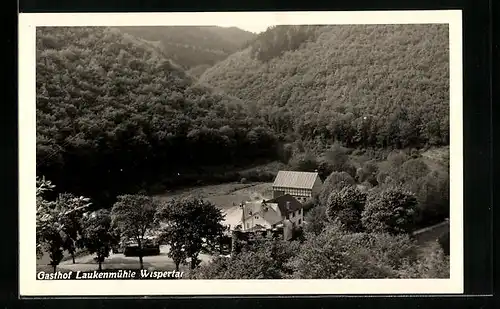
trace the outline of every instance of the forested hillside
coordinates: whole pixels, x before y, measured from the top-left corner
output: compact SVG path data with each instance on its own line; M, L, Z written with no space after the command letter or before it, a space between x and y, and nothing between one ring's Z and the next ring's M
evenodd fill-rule
M163 52L166 58L171 59L185 69L199 68L204 68L224 59L231 54L236 51L244 44L254 38L256 34L233 27L229 28L210 26L169 26L139 27L136 26L132 27L118 27L121 31L152 42L156 42Z
M37 174L45 176L56 184L60 191L90 196L95 202L110 201L120 192L136 191L154 182L182 185L182 175L203 166L237 163L241 164L260 158L274 159L277 142L273 134L254 117L249 117L244 105L239 99L215 92L208 88L194 85L193 79L180 68L163 58L160 51L151 45L114 29L95 27L58 27L54 28L37 28Z
M448 52L449 46L447 25L338 25L334 26L281 26L273 27L262 33L244 49L236 53L204 72L199 82L218 88L243 100L283 138L309 140L320 139L327 143L337 140L350 147L364 147L395 148L449 145L449 73Z

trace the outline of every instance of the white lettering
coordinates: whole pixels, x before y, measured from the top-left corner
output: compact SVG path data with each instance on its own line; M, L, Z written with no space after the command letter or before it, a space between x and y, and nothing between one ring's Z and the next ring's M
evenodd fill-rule
M45 272L41 271L42 272L38 272L37 275L37 279L42 280L43 280L45 276Z

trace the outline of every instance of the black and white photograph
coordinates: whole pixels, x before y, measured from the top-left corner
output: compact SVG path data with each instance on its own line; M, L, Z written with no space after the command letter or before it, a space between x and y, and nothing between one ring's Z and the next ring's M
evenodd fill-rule
M120 294L126 295L265 294L458 293L463 290L462 206L461 11L376 12L282 12L111 14L20 14L20 22L20 176L20 287L27 295Z

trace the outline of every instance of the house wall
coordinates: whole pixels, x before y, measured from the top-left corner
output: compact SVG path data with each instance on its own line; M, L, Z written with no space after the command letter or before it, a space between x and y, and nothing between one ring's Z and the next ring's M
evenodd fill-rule
M319 194L322 188L323 183L319 177L317 177L313 186L312 190L312 194L314 195Z
M296 226L302 226L304 221L304 213L302 208L288 215L288 220L289 220Z
M273 187L273 198L276 198L283 195L287 194L291 195L295 197L300 201L304 201L311 197L312 195L312 190L308 189L291 188L283 187Z
M264 220L260 214L261 213L257 213L246 219L243 225L242 230L245 231L252 228L257 225L260 225L266 228L271 228L271 225L265 220Z

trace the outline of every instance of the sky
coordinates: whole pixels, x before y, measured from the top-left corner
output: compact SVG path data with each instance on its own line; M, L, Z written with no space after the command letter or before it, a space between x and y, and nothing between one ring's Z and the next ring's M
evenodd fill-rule
M267 24L260 25L257 24L253 25L235 25L233 26L247 31L249 31L255 33L259 33L265 31L270 25L265 25Z
M225 27L235 27L239 28L243 30L249 31L255 33L259 33L264 31L269 27L273 25L269 24L230 24L232 25L225 24L221 24L216 26Z

